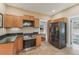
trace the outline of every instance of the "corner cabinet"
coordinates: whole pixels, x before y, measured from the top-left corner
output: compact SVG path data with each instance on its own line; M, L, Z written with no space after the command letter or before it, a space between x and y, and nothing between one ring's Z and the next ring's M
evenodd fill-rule
M35 18L34 21L35 21L34 26L34 27L38 28L39 26L39 19Z
M37 35L36 38L36 47L41 46L42 40L41 35Z

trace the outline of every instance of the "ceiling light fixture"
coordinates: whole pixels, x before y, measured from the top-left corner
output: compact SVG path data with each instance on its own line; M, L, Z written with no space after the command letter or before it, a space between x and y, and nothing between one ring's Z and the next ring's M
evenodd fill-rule
M52 12L55 12L55 10L52 10Z

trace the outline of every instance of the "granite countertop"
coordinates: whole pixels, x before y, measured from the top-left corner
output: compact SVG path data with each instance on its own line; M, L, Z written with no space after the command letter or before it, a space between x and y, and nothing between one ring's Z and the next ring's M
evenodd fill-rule
M22 33L10 33L0 36L0 44L3 44L13 42L17 39L15 38L24 34Z
M13 42L15 41L17 36L10 36L5 38L1 40L0 39L0 44L3 44Z

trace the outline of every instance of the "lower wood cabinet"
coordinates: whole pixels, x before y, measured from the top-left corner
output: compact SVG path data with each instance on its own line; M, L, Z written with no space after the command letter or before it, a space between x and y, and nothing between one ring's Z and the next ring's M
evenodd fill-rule
M21 50L22 52L23 46L23 37L22 36L18 36L16 39L15 43L16 53L17 55Z
M36 38L36 47L41 46L42 40L41 35L37 35Z
M10 43L0 44L0 55L15 55L16 53L16 49L14 45L15 45L14 42L12 42Z

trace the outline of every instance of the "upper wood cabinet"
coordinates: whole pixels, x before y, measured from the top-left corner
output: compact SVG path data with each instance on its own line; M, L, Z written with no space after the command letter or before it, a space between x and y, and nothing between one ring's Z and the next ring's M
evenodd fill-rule
M34 26L35 27L39 27L39 19L35 18L34 21L35 21Z
M15 16L14 19L14 27L21 27L19 28L23 27L23 21L20 16Z
M17 16L11 15L6 14L4 20L4 27L9 27L7 28L14 27L19 27L19 28L23 26L23 24L21 16Z
M61 17L63 18L52 19L48 20L48 23L57 22L67 22L67 17Z
M34 21L34 27L37 27L38 29L39 25L39 19L38 18L34 18L34 16L25 15L25 16L20 17L24 20Z
M29 20L33 21L34 20L34 16L26 15L25 15L21 17L23 18L21 19L25 20Z
M12 27L16 27L21 28L23 27L23 20L35 21L34 22L34 27L39 27L39 19L35 18L33 17L35 16L24 15L26 16L18 16L10 15L6 14L4 18L4 27L8 28Z
M14 19L14 16L12 15L7 15L7 13L4 17L4 27L13 27L14 20L13 22Z

